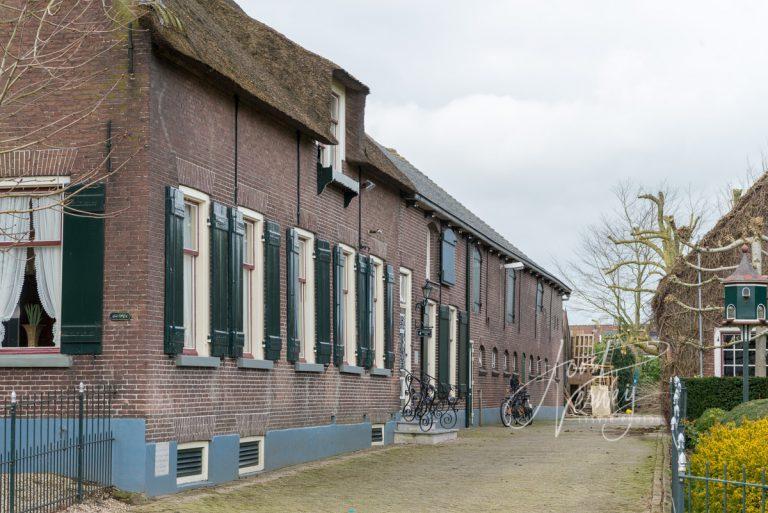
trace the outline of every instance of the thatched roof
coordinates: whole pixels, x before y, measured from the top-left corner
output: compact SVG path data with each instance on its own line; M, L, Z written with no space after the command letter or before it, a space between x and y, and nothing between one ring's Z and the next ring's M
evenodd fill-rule
M332 78L337 79L349 88L367 93L368 88L334 63L305 49L266 25L250 17L232 0L163 0L164 8L178 23L171 23L156 10L148 10L143 19L159 48L188 63L201 65L205 71L216 73L247 95L258 105L321 142L336 144L330 132L330 104Z

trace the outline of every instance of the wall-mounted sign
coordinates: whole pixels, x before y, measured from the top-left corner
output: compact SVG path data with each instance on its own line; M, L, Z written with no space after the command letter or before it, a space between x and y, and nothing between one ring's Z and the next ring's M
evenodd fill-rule
M132 318L130 312L122 311L124 312L111 312L109 317L111 321L130 321Z

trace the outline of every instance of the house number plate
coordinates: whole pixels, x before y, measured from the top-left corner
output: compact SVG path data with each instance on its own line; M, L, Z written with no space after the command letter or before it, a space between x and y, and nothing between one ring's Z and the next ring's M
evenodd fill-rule
M110 315L110 320L113 321L130 321L132 318L130 312L111 312Z

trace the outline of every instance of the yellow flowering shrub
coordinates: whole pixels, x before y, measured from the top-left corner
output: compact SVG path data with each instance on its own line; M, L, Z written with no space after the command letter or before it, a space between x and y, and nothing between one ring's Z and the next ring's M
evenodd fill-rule
M732 423L724 424L717 423L700 437L695 450L690 458L690 470L693 475L706 476L708 462L710 477L722 479L726 463L729 481L742 481L745 474L747 482L760 483L762 478L764 469L768 469L768 417L753 421L745 420L739 427ZM705 511L706 491L705 482L696 480L691 482L692 511ZM726 490L728 511L742 511L743 488L737 485L729 484ZM761 513L761 488L746 487L746 511L750 513ZM709 482L709 505L716 512L715 506L722 507L724 484Z

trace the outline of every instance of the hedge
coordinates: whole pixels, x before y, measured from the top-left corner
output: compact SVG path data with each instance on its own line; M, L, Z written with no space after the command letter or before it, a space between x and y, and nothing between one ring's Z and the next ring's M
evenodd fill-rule
M681 378L687 389L687 418L696 420L707 408L719 408L728 411L741 403L742 397L742 377L705 377L703 378ZM768 378L760 377L751 377L750 382L750 400L761 399L768 399Z

